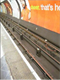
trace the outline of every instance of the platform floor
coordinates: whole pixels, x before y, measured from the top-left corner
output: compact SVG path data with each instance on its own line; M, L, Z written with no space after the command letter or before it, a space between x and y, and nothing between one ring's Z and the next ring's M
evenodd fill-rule
M28 68L26 64L23 60L20 55L11 41L7 35L2 27L1 28L1 43L0 43L4 53L5 54L1 53L0 63L1 67L0 65L0 70L1 74L0 75L0 79L11 79L11 75L13 79L32 79L36 80L35 75L34 77L33 72L31 72L29 68Z

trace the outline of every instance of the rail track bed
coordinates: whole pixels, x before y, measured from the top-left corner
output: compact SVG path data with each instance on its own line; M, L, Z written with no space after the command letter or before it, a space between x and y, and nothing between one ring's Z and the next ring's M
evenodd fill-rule
M36 62L35 63L38 67L45 77L45 79L60 79L60 75L59 77L60 71L60 48L59 48L56 46L55 46L49 42L48 42L35 34L21 25L7 17L7 16L1 14L0 19L1 23L5 26L6 29L13 38L14 41L17 41L18 48L20 45L21 47L24 51L25 53L24 54L28 55L28 57L32 60L34 61L32 62Z

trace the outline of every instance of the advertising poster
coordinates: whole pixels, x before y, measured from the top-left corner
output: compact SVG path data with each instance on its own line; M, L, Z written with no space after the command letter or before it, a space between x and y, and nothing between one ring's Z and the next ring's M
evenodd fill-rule
M22 10L21 8L21 19L29 22L39 26L47 29L57 33L60 34L60 22L59 24L60 18L60 1L58 0L20 0Z
M4 2L5 7L6 5L7 13L11 15L12 15L12 10L11 6L7 0L6 2Z
M2 12L2 7L0 5L0 12Z

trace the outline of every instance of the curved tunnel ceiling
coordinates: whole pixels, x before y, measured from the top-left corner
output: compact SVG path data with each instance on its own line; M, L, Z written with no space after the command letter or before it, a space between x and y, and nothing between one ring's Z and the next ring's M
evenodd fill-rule
M12 16L17 18L20 19L20 11L19 7L17 3L17 0L2 0L1 3L2 4L3 2L6 8L5 10L7 10L7 14L13 15ZM3 11L2 11L3 13L5 12ZM1 12L1 11L0 10L0 12Z
M6 1L4 0L0 0L0 2Z
M8 0L8 1L12 7L13 13L13 15L11 16L18 18L19 20L20 16L20 11L17 3L16 0Z

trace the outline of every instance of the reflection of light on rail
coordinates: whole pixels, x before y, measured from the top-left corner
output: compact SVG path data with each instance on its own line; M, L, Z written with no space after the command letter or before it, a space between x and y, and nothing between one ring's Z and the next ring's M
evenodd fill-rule
M35 71L27 60L22 53L17 46L8 33L5 29L3 26L3 28L4 30L13 44L22 58L24 62L25 62L27 66L30 70L36 79L37 80L41 80L37 73Z

